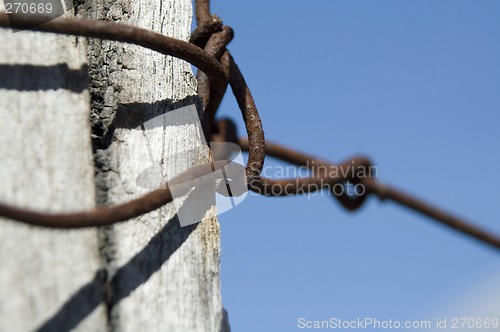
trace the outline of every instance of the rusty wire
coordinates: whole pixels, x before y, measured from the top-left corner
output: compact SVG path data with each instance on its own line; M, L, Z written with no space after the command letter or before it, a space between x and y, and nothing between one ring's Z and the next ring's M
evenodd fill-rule
M217 161L215 162L201 165L193 167L170 180L161 187L137 199L131 200L125 203L107 207L97 208L88 212L70 213L51 214L36 212L14 207L0 203L0 216L6 217L15 220L31 225L55 228L74 228L97 227L109 225L122 221L128 220L157 209L172 201L173 199L171 188L175 186L176 195L182 196L190 191L190 189L203 181L203 176L213 173L214 170L223 169L230 161Z
M373 178L363 177L358 181L366 187L366 192L362 195L351 197L346 195L334 195L345 208L352 211L358 209L363 203L370 193L382 200L388 200L392 201L435 220L449 227L462 233L473 237L500 250L500 239L484 230L474 226L469 222L463 220L442 210L441 209L412 196L398 189L380 182ZM301 153L295 150L289 149L278 144L266 141L266 154L299 166L315 166L342 167L341 165L352 165L352 161L358 160L358 165L369 160L362 157L355 158L343 163L339 166L331 164ZM238 142L242 150L247 150L249 146L248 141L244 138L240 138Z
M418 212L500 250L500 238L412 196L380 182L372 177L356 177L357 172L339 172L333 177L325 170L336 168L341 170L346 168L361 169L372 166L371 161L364 157L354 157L338 165L332 164L265 140L261 121L252 95L239 68L226 47L234 35L231 28L223 25L222 20L216 15L210 15L209 0L196 0L196 16L198 27L193 31L189 43L133 26L113 22L74 18L60 18L50 21L45 17L29 15L19 15L11 22L6 14L0 14L0 27L6 28L29 29L44 32L104 39L136 44L164 54L180 58L189 62L201 70L197 75L199 83L198 92L203 101L203 127L211 140L236 143L249 154L246 169L248 189L267 196L295 195L320 190L349 181L363 184L367 191L361 195L334 195L346 209L352 211L361 207L369 195L374 195L383 200L390 200ZM119 205L97 208L91 211L74 213L51 214L32 211L0 203L0 216L32 225L56 228L77 228L109 225L136 217L154 210L172 201L171 186L175 185L177 191L186 193L197 184L197 179L227 165L228 161L220 160L194 167L172 179L164 186L141 197ZM312 177L277 180L264 178L261 174L266 154L299 166L311 167ZM229 120L215 121L217 110L229 83L239 106L249 138L238 138L234 123ZM37 20L45 24L33 27ZM315 173L315 167L322 170Z

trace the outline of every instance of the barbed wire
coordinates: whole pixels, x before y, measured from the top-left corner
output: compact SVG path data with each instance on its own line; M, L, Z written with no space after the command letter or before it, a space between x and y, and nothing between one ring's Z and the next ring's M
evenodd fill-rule
M372 176L360 176L358 170L365 170L374 165L367 157L357 156L336 165L265 140L262 123L250 90L238 66L226 47L234 37L233 31L229 26L225 26L219 16L210 14L209 0L195 0L197 27L192 33L189 42L171 38L149 30L115 22L77 18L59 18L54 20L38 15L19 14L11 21L6 13L0 13L0 27L32 30L44 32L110 40L134 44L171 56L182 59L197 67L198 93L202 100L202 126L209 141L234 143L249 154L245 170L248 189L266 196L286 196L308 193L325 189L332 190L334 185L347 183L362 184L366 190L361 194L350 194L346 191L334 197L350 212L361 207L370 194L382 200L389 200L411 209L462 233L500 250L500 237L481 229L473 224L379 181ZM33 211L5 204L0 202L0 216L31 225L55 228L73 228L100 227L128 220L159 208L173 200L170 188L175 184L178 194L186 193L200 182L203 176L225 167L230 161L215 158L213 162L194 167L168 181L164 186L141 197L122 204L106 207L99 207L91 211L53 214ZM308 167L311 171L311 177L286 179L269 179L261 175L266 154L298 166ZM238 138L235 124L230 119L216 120L216 113L229 84L240 109L247 133L247 138Z

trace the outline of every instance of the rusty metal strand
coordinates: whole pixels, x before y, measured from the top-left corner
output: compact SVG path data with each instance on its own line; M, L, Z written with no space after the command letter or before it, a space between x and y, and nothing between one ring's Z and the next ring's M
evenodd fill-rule
M269 179L264 177L260 177L258 186L249 188L253 191L266 196L288 196L300 194L310 193L321 190L324 188L332 188L336 185L357 179L350 174L353 172L360 172L364 168L366 168L367 163L366 159L357 157L346 161L336 166L336 176L330 176L326 173L321 173L311 177L303 178L295 178L276 180L278 179Z
M373 180L366 179L362 182L368 190L381 198L381 199L390 200L435 220L451 228L473 237L483 242L492 246L497 249L500 249L500 237L494 235L486 231L475 226L470 222L457 217L438 208L420 199L418 199L400 190Z
M220 103L227 87L227 81L220 81L218 85L214 83L210 84L210 81L204 73L198 71L197 75L198 83L198 95L202 98L204 113L208 110L207 114L215 114L215 111ZM212 34L205 46L204 51L212 57L219 62L225 50L226 45L231 41L234 36L233 30L227 26L223 26L220 32ZM210 94L212 89L218 92L212 93L216 95L215 98L211 98ZM211 106L211 99L218 102ZM211 112L210 109L216 109Z
M234 37L234 32L232 28L228 26L223 26L220 32L214 33L209 39L204 49L205 52L213 57L219 62L223 54L226 50L225 48L230 42Z
M202 72L198 71L196 75L198 82L198 95L202 98L203 106L203 115L202 124L206 139L208 142L210 134L214 131L215 114L219 106L226 91L228 82L226 81L221 81L215 82L211 80ZM222 26L221 31L211 35L205 46L204 51L218 61L220 61L222 55L226 50L226 45L234 38L234 32L229 26Z
M139 198L120 204L114 206L97 208L93 210L85 212L52 214L37 212L15 207L0 203L0 216L5 217L31 225L38 226L56 228L73 228L100 227L128 220L157 209L172 201L172 194L170 188L175 185L176 195L182 196L199 183L203 181L202 177L213 172L214 170L221 169L229 163L228 161L218 161L213 163L209 163L194 167L168 181L163 188L157 189Z
M211 36L215 33L221 31L223 23L219 16L215 15L210 15L210 20L202 25L198 26L191 34L189 42L203 49Z
M196 46L184 41L168 37L152 31L128 25L108 21L83 19L79 18L59 18L46 22L47 18L37 15L17 15L16 19L10 22L6 13L0 13L0 27L9 28L27 29L37 31L61 34L87 37L104 39L134 44L145 47L163 54L180 58L192 64L201 70L216 82L222 82L226 81L224 73L219 62L212 57L206 54L203 50ZM39 20L46 23L32 28L33 23Z
M492 234L475 226L471 223L466 221L427 203L410 195L392 187L382 183L373 178L363 178L359 180L365 187L367 192L375 195L384 200L390 200L421 214L464 234L472 237L499 250L500 250L500 237ZM322 161L313 157L268 141L267 140L265 150L268 155L297 165L310 167L311 165L336 167L335 165ZM247 139L241 137L238 142L242 150L248 151L249 143ZM287 181L296 181L296 179L286 180Z
M209 0L196 0L195 3L196 19L199 26L209 21L210 19L210 8Z
M236 99L243 117L248 137L249 145L249 156L246 169L247 183L253 191L262 186L260 179L260 174L264 165L265 153L265 142L264 133L256 105L249 89L240 70L229 52L224 52L221 63L226 75L229 79L229 83Z
M226 47L234 37L233 29L227 26L223 26L222 31L212 35L205 47L205 52L213 57L219 62L224 53L227 52ZM227 89L228 82L224 81L212 82L214 81L206 77L205 81L209 80L209 88L210 94L208 102L207 114L209 125L211 126L210 130L212 130L213 123L215 122L215 116L225 93Z
M259 180L261 184L256 188L250 188L256 192L268 196L287 196L300 194L311 193L326 188L330 188L336 184L343 183L347 181L356 182L360 180L354 176L360 171L365 170L372 165L367 158L360 156L350 159L338 165L330 164L273 143L266 142L265 152L269 155L289 162L297 165L310 167L313 172L312 176L307 178L273 179L266 178L261 176ZM240 138L237 143L243 151L249 151L251 146L246 138ZM331 176L334 172L336 176Z
M309 155L297 151L272 142L266 141L265 152L269 155L296 165L307 167L315 174L321 174L328 171L331 168L336 168L337 166ZM349 211L353 211L361 207L366 200L367 194L354 196L349 196L345 191L342 195L333 195L341 205ZM372 164L370 160L366 157L361 156L357 158L358 166L369 168ZM242 137L240 140L233 142L240 145L242 149L247 150L248 148L248 140ZM353 184L359 183L360 179L350 178L349 181ZM229 124L227 121L222 124L226 127L231 127L235 124ZM269 183L271 179L264 179L265 182ZM225 128L224 133L231 129ZM354 162L350 166L355 167ZM227 137L229 142L230 137Z

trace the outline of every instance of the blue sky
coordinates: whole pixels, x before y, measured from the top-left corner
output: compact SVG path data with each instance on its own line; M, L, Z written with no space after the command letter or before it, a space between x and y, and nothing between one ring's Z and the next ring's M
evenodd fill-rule
M498 176L500 129L500 1L428 1L348 1L274 2L267 1L227 2L212 0L212 11L235 29L235 38L229 47L251 89L262 117L266 138L334 162L359 154L368 155L378 165L379 179L419 196L496 233L500 233L500 181ZM329 196L272 198L250 195L243 203L219 217L222 228L222 285L223 299L233 331L302 331L296 325L300 316L309 320L348 319L368 317L397 320L418 319L435 321L438 317L500 318L500 255L487 247L390 202L380 202L373 196L360 211L349 213ZM220 114L236 120L241 136L245 131L237 106L230 93L225 97ZM267 165L282 165L269 157Z

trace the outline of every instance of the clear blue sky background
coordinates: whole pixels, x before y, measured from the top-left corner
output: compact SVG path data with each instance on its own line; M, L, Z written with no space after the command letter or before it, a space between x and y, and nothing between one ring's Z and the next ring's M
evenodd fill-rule
M490 230L500 233L500 180L498 172L500 161L500 1L445 0L433 1L329 1L323 0L292 2L212 0L212 11L235 29L235 38L229 47L251 87L262 117L266 138L332 161L340 161L360 153L370 156L378 166L380 179L437 204ZM222 228L222 293L233 331L299 331L296 319L303 317L310 320L349 319L368 317L397 320L420 319L435 321L437 317L500 317L500 255L488 247L391 203L383 203L372 197L359 212L349 213L330 197L267 198L250 195L241 205L219 217ZM240 135L245 132L235 101L227 94L220 114L238 120ZM268 158L267 165L280 165L275 161Z

